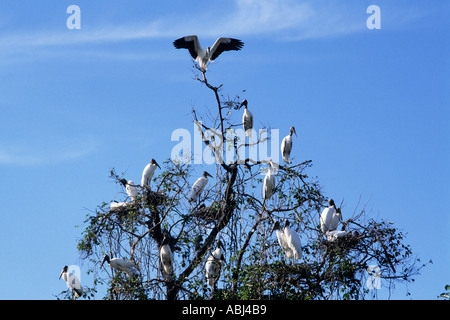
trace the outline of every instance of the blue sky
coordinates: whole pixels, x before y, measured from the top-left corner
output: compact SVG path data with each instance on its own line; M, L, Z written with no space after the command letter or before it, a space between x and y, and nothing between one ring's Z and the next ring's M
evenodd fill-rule
M224 54L208 68L208 80L214 84L224 84L222 93L233 97L237 94L247 99L257 126L268 125L279 130L282 138L294 124L297 133L292 154L297 161L314 160L309 174L318 178L326 195L345 203L343 214L353 212L360 197L371 217L391 220L407 234L406 241L424 262L434 260L408 288L412 295L407 297L405 286L398 286L392 297L399 299L434 299L450 281L450 252L448 241L450 217L448 208L450 169L450 52L448 36L450 4L444 1L296 1L292 0L178 1L57 1L2 1L0 6L0 169L2 202L0 232L0 284L0 299L51 299L66 287L58 277L63 265L79 264L83 273L88 268L79 258L76 248L86 213L102 202L122 197L121 190L108 177L111 167L126 174L127 178L139 181L142 170L152 157L162 164L176 143L169 140L174 129L183 128L193 131L191 111L193 105L203 112L214 102L211 95L192 78L192 63L187 51L174 49L171 41L184 35L197 34L204 46L211 45L218 36L236 37L246 42L243 51ZM81 7L81 30L68 30L66 9L71 3ZM374 3L381 8L381 30L368 30L366 8Z

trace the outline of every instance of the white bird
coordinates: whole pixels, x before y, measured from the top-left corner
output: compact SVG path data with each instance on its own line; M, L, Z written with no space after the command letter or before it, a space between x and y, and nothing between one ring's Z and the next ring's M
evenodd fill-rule
M120 258L114 258L110 259L109 255L105 255L103 260L101 266L102 267L105 261L110 265L110 267L118 271L124 272L129 276L127 277L132 278L137 275L137 271L133 262Z
M321 214L320 219L320 227L322 232L325 233L328 231L332 231L336 229L340 219L340 209L338 214L338 212L337 212L333 198L328 201L329 205L329 206L325 208L324 209Z
M282 230L278 221L276 221L272 229L272 234L274 230L275 232L280 246L285 252L290 251L290 249L285 240L285 236L283 230Z
M112 202L110 205L110 211L113 212L121 211L123 209L127 207L128 203L126 202Z
M325 233L327 238L327 241L331 242L335 241L339 238L345 237L345 236L349 234L349 232L347 231L340 231L335 230L331 231L328 231Z
M242 119L243 126L245 133L246 136L251 137L251 135L253 127L253 117L252 113L248 110L247 105L248 104L247 100L244 100L241 104L241 106L244 105L244 113Z
M278 240L281 247L285 252L288 258L293 259L302 259L302 254L301 241L299 236L297 232L289 227L289 221L285 219L285 226L282 232L279 222L275 222L272 231L272 233L275 229Z
M192 201L197 201L197 200L203 191L205 187L208 182L208 176L212 177L208 172L204 171L203 172L202 177L201 177L193 184L190 195L189 200Z
M207 46L206 50L203 50L196 35L190 35L178 39L173 42L174 47L178 49L188 49L191 56L198 62L203 74L207 70L208 62L213 62L222 52L226 51L235 50L239 50L243 47L244 43L240 40L232 38L221 37L217 39L211 48Z
M223 246L220 240L217 243L217 247L207 259L205 267L206 269L206 277L208 285L209 285L214 288L215 283L216 283L220 276L221 268L224 261L224 256L222 251L223 247Z
M159 167L161 169L158 163L153 159L151 159L150 163L146 165L146 166L143 171L142 175L141 184L142 187L146 187L150 188L150 183L156 169L156 167Z
M268 170L263 182L263 198L264 200L268 200L272 197L273 193L273 189L275 186L275 177L273 173L273 163L270 159L269 161L269 165Z
M289 135L283 138L281 145L281 151L283 159L285 162L290 163L290 155L292 148L292 135L293 133L297 136L296 132L294 127L292 126L290 129Z
M160 260L163 267L164 271L167 275L171 275L173 272L173 265L174 263L172 251L168 243L168 240L166 236L164 236L161 247L160 248Z
M121 179L120 182L125 186L128 196L133 200L135 200L135 197L139 194L138 189L137 187L132 180L130 180L126 181L125 179Z
M336 211L332 218L330 223L329 230L336 230L340 221L341 217L341 210L340 208L336 208Z
M63 278L63 279L72 290L74 294L75 298L77 298L81 296L83 292L83 289L80 282L79 278L73 273L69 273L68 270L68 265L64 266L61 273L60 274L59 279Z

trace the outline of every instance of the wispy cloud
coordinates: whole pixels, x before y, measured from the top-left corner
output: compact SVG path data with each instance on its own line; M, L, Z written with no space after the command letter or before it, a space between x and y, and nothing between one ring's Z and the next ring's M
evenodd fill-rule
M226 12L221 8L213 8L202 12L197 10L182 14L169 14L146 23L139 23L131 22L120 25L105 25L78 31L72 31L66 30L58 32L45 31L5 35L0 38L0 48L15 48L51 46L62 46L94 43L124 41L153 38L171 38L182 35L187 32L205 36L215 37L219 34L230 34L238 36L245 36L267 34L280 34L283 39L295 39L294 35L306 37L322 36L328 33L344 32L348 30L354 30L353 26L345 24L346 19L341 19L342 26L336 29L336 19L338 15L332 7L327 7L310 1L300 2L292 0L236 0ZM313 32L313 30L320 30L320 32Z
M95 43L96 44L145 39L175 38L189 33L205 37L215 37L219 35L244 36L266 36L272 41L294 41L331 36L343 35L365 30L365 21L366 17L365 8L357 2L346 2L331 0L326 1L268 0L236 0L225 7L211 7L202 11L197 8L192 8L190 12L176 13L170 13L147 22L128 21L118 25L114 24L109 25L93 26L77 31L64 30L59 32L45 31L0 36L0 52L7 52L32 47L61 46L70 46Z
M53 165L76 160L87 156L95 151L98 145L99 144L92 139L87 139L82 142L74 143L64 146L46 145L38 147L29 143L13 143L0 145L0 166L32 166Z

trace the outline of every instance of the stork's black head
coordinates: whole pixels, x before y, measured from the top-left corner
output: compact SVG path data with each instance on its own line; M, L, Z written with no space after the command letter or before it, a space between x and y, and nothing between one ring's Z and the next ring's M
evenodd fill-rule
M221 240L217 240L217 247L223 249L221 250L225 251L225 248Z
M291 126L290 129L290 134L292 137L293 132L297 138L297 134L294 126Z
M248 103L246 99L244 99L241 104L241 108L243 105L246 109L247 107L247 105Z
M152 158L151 160L151 164L155 165L159 167L161 170L161 168L158 163L157 163L155 159Z
M203 171L203 177L207 178L207 176L212 177L214 177L207 172L208 171Z
M65 265L62 270L60 274L58 279L60 279L63 274L67 272L68 272L68 267L69 266Z
M332 207L332 206L335 207L335 204L333 199L329 199L328 202L329 206Z
M277 221L276 221L273 226L271 230L271 234L272 233L276 230L281 230L280 223Z
M101 264L101 268L102 267L105 261L109 264L110 262L110 257L107 255L105 255L103 260Z

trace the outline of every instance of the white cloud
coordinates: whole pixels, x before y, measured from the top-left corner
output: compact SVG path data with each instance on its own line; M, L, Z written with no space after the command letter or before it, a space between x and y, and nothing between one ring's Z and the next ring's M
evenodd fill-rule
M32 32L25 34L14 34L0 37L0 47L4 50L9 48L17 49L30 47L53 46L62 46L92 43L123 41L151 38L173 38L189 33L194 33L200 36L208 36L215 37L226 33L236 36L245 36L266 34L273 35L278 34L285 39L294 39L299 33L310 37L319 35L323 36L328 32L345 31L347 25L343 24L338 28L330 27L330 19L336 18L336 11L331 12L324 6L319 7L315 2L300 2L293 0L236 0L229 10L224 12L223 8L218 8L202 12L191 12L180 15L169 14L161 18L145 23L131 23L120 25L105 25L92 29L83 28L78 31L65 30L56 33L48 31ZM313 31L318 29L322 31L318 33Z
M271 41L298 41L307 39L348 34L364 30L367 17L366 8L358 2L345 2L332 0L324 1L270 0L235 0L234 3L227 3L221 7L213 6L202 11L195 7L191 12L171 13L148 22L126 22L120 25L113 24L87 28L75 31L66 30L55 33L51 31L32 32L25 34L14 34L0 37L0 52L16 51L22 48L50 46L70 46L83 44L120 42L141 39L156 39L163 38L172 39L188 34L196 34L202 37L209 37L214 38L221 35L226 35L243 37L258 36L270 37ZM402 23L401 18L398 23Z

